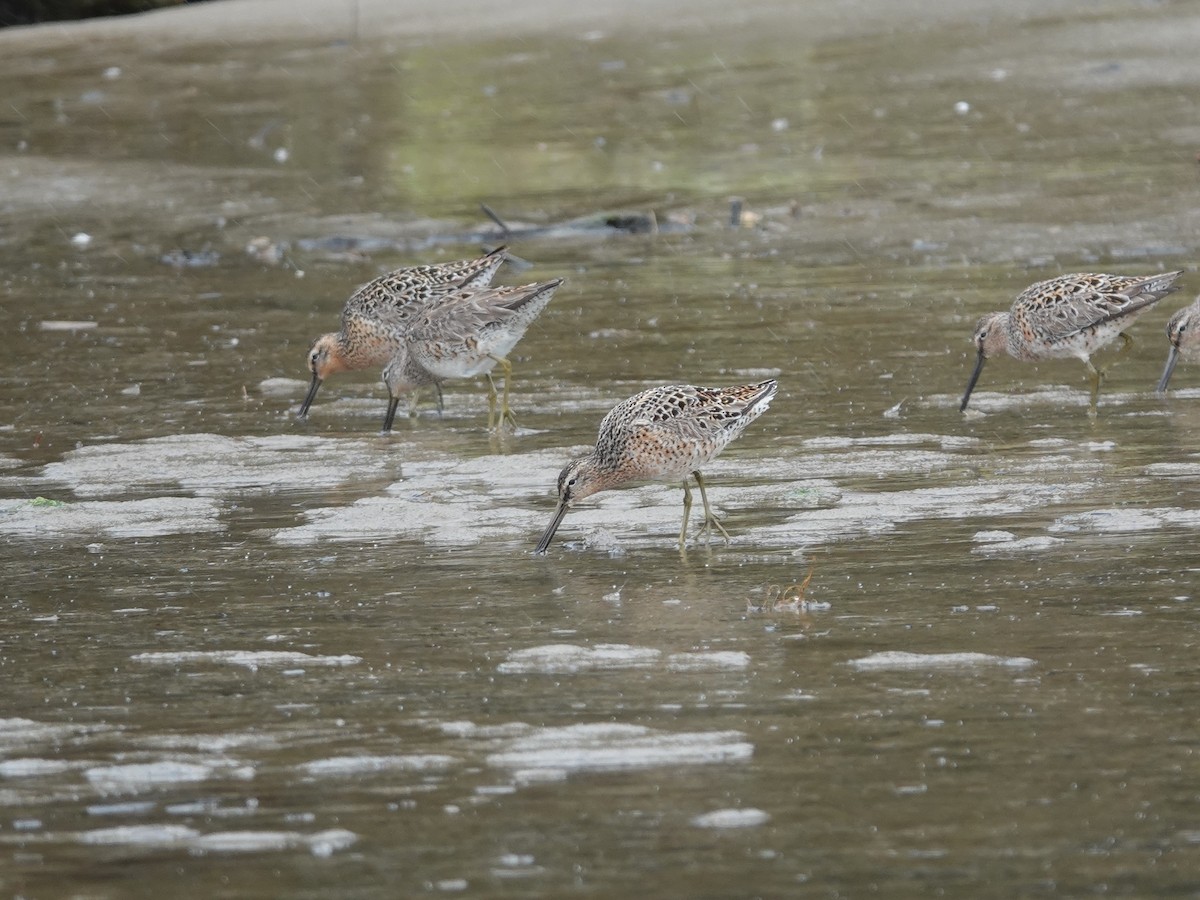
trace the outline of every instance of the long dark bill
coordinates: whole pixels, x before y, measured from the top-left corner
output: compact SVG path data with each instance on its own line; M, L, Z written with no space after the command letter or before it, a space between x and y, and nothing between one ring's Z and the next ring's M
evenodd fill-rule
M1179 354L1178 348L1172 345L1169 354L1164 371L1155 391L1161 393L1165 392L1174 369L1177 363Z
M544 554L548 548L569 507L565 501L560 501L552 519L549 525L540 539L534 552L537 554Z
M314 373L308 392L298 414L298 418L306 418L309 410L323 381Z
M969 399L975 387L984 366L986 359L982 351L978 353L976 365L967 386L960 405L960 412L964 412L967 407Z

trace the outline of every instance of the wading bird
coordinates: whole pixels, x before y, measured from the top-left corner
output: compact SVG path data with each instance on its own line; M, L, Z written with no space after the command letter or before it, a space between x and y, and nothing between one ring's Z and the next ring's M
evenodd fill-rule
M618 404L602 419L593 451L568 463L557 478L558 506L550 523L538 543L535 552L545 553L566 513L576 500L635 481L683 481L684 511L678 546L683 552L692 500L688 477L694 477L701 494L705 516L702 535L715 527L728 541L728 535L711 510L699 468L717 457L748 425L766 411L777 390L777 381L769 380L757 384L720 388L673 385L648 389Z
M1191 305L1176 312L1169 320L1166 331L1170 346L1169 353L1163 373L1156 389L1160 393L1165 392L1177 362L1181 359L1188 361L1200 358L1200 296Z
M1090 415L1096 414L1101 380L1106 372L1129 348L1133 339L1124 331L1141 313L1176 289L1173 285L1181 270L1152 276L1136 276L1093 274L1070 274L1037 283L1020 293L1009 311L986 314L978 321L973 338L977 351L977 361L960 405L960 411L965 411L972 392L987 359L1005 353L1019 360L1028 361L1074 357L1083 360L1092 382ZM1119 336L1123 343L1115 359L1103 368L1097 369L1090 360L1091 354Z
M397 352L409 321L422 306L436 296L452 290L487 286L507 257L506 247L501 247L479 258L436 264L401 268L372 280L355 291L342 310L340 331L324 334L313 342L308 352L307 363L313 379L297 416L305 418L324 380L332 374L384 366Z
M395 353L384 369L383 376L389 392L389 404L383 427L384 432L390 431L400 398L407 393L427 385L439 385L443 380L487 375L489 386L489 429L507 422L516 424L509 405L509 387L512 369L507 356L549 302L562 279L523 286L461 290L447 293L430 301L413 316ZM505 375L499 422L495 419L497 391L490 371L498 364Z

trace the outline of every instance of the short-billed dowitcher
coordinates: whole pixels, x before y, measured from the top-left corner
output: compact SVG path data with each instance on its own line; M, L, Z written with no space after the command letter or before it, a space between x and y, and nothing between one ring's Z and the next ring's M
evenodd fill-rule
M298 415L305 418L322 383L330 374L383 366L396 353L410 319L419 308L437 294L455 289L487 287L507 257L506 247L501 247L479 258L436 264L402 268L381 276L362 286L348 299L342 312L340 331L320 336L311 346L306 360L313 377Z
M1180 359L1191 361L1200 358L1200 296L1192 304L1177 311L1169 320L1166 331L1170 346L1169 353L1163 373L1156 389L1160 393L1165 392L1174 369Z
M1081 359L1088 369L1092 386L1090 414L1096 414L1101 379L1116 360L1098 370L1089 359L1095 351L1120 336L1123 343L1117 358L1125 353L1133 339L1123 331L1146 309L1176 289L1173 285L1181 270L1152 276L1137 276L1094 274L1071 274L1036 283L1018 295L1009 312L996 312L983 316L977 324L973 338L977 351L977 361L960 405L960 411L965 411L972 392L987 359L1005 352L1017 359L1027 361L1075 357Z
M391 429L400 397L413 390L449 379L486 375L489 383L489 429L514 420L509 405L509 386L512 371L507 356L535 319L545 309L562 278L545 282L516 287L469 289L447 293L434 299L417 311L406 328L403 340L384 369L383 376L389 392L389 404L383 427L385 433ZM496 391L491 371L498 364L504 373L504 387L499 423L495 418Z
M728 534L711 510L699 468L712 460L768 407L777 390L777 381L771 380L756 384L722 388L673 385L648 389L618 404L601 421L595 448L589 454L569 462L559 475L557 486L559 501L553 517L534 551L544 554L566 513L573 503L600 491L637 481L671 481L682 478L684 494L684 513L679 538L680 551L684 549L692 498L687 478L694 475L703 502L705 518L702 535L714 527L728 540Z

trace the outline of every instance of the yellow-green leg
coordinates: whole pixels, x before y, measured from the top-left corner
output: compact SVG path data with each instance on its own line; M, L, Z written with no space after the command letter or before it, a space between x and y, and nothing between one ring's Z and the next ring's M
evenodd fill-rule
M1125 332L1122 332L1117 335L1122 341L1122 345L1118 351L1114 354L1113 358L1103 370L1105 372L1119 361L1127 353L1134 343L1133 337Z
M416 389L409 394L408 415L411 418L416 417L421 389ZM433 387L436 398L436 409L439 417L443 415L444 407L443 393L441 387L440 382L434 382Z
M493 378L489 372L486 376L489 383L488 404L489 411L488 416L488 431L492 430L495 426L495 415L497 394Z
M1084 361L1089 373L1089 378L1091 385L1090 405L1088 413L1089 417L1095 418L1098 414L1098 399L1101 382L1103 378L1103 370L1098 370L1089 359Z
M692 496L686 475L682 483L684 492L684 498L683 503L684 509L682 523L679 538L679 549L681 553L685 552L685 541L689 517L692 504Z
M1110 361L1102 368L1096 368L1090 360L1085 360L1089 373L1092 386L1091 403L1089 415L1095 417L1098 413L1098 399L1101 383L1108 371L1120 361L1122 357L1126 355L1134 342L1133 337L1121 331L1118 335L1122 342L1121 346Z
M705 521L702 529L702 533L708 533L713 526L722 534L727 544L730 539L730 536L713 513L707 499L704 483L700 472L697 470L692 473L696 480L701 494L705 515Z
M1134 340L1132 336L1122 331L1118 336L1121 340L1121 345L1112 358L1099 372L1101 378L1125 356L1134 344Z
M497 394L492 376L488 372L488 378L490 386L489 403L489 429L494 427L499 428L507 421L512 428L516 428L517 424L509 405L509 385L512 375L511 363L504 357L491 357L503 371L504 381L503 393L501 397L501 408L499 420L495 421L495 405Z

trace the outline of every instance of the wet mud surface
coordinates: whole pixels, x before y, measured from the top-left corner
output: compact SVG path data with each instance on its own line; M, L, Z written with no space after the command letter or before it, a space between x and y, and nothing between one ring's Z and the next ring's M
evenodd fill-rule
M505 30L409 31L366 2L359 32L296 18L271 40L183 35L166 13L79 42L56 30L0 34L0 72L11 100L0 116L0 324L10 336L0 406L4 706L0 706L0 885L15 895L151 896L184 877L204 896L652 896L1193 894L1200 885L1200 822L1193 810L1200 450L1200 370L1181 364L1167 396L1152 393L1166 356L1165 320L1195 295L1200 131L1193 126L1199 22L1185 3L913 10L844 3L812 10L698 8L669 27L632 11L608 28L575 11L550 30L519 11ZM378 434L387 396L375 372L329 378L305 423L294 417L307 385L304 354L357 286L398 265L472 256L496 229L479 205L503 215L514 257L496 282L567 279L513 354L516 431L489 434L484 382L447 383L441 415L425 396L388 436ZM682 490L651 484L599 494L569 512L544 559L529 553L554 509L554 478L614 403L654 383L738 384L770 378L781 385L769 411L703 473L731 540L677 545ZM1034 281L1071 271L1152 272L1183 268L1182 289L1138 320L1133 350L1109 374L1093 421L1079 362L990 362L965 416L956 410L973 362L972 325ZM560 227L619 214L657 229Z

